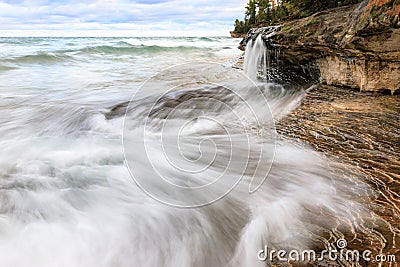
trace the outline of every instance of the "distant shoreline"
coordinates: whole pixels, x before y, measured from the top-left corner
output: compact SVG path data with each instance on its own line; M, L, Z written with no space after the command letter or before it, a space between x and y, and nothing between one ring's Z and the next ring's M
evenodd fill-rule
M230 31L230 34L232 38L243 38L248 34L246 33L235 33L234 31Z

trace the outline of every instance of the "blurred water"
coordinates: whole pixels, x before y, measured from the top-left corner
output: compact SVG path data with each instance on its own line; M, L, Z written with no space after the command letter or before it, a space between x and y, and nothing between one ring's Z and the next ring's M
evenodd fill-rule
M362 201L371 198L371 192L358 175L346 166L331 162L307 146L276 139L271 135L259 135L260 130L273 129L273 123L298 105L305 91L292 91L277 84L255 84L238 74L191 63L192 67L172 69L146 84L138 101L127 104L148 78L173 65L196 61L223 63L222 69L230 69L229 63L232 57L239 56L235 40L222 38L1 38L0 43L0 142L2 147L0 161L0 266L86 266L264 266L257 258L257 252L266 244L276 248L298 247L303 248L315 247L316 238L327 244L340 236L341 227L353 232L366 230L369 213ZM170 192L160 185L150 168L158 168L176 183L195 185L207 183L222 173L229 179L237 179L237 167L245 161L249 164L242 174L244 178L231 192L219 201L201 208L183 209L166 205L144 193L132 179L125 162L122 143L123 131L130 133L131 151L128 156L140 178L150 182L163 194L172 199L180 192ZM214 142L200 146L205 156L216 152L218 157L207 171L194 177L185 175L164 160L165 152L160 147L160 130L167 122L169 133L176 134L184 123L198 117L202 114L218 119L218 124L199 120L182 131L186 138L181 151L170 154L187 168L203 166L204 162L188 161L186 156L195 158L202 140L206 138ZM262 145L274 154L262 158L261 164L271 165L268 178L256 193L249 195L249 186L258 162ZM149 117L151 121L149 151L135 150L134 144L144 142L139 123ZM263 119L257 122L248 119L251 112L244 108L247 102ZM218 85L222 84L244 94L239 100ZM195 199L207 198L207 192L184 196ZM208 193L219 195L227 188L221 186ZM155 165L151 167L145 162L148 152ZM164 85L176 89L165 95ZM124 129L124 117L126 110L129 122ZM234 138L233 149L225 143ZM154 113L146 114L154 108L154 103L158 104ZM174 118L166 117L172 109ZM233 130L229 135L221 129ZM239 117L232 116L232 110L238 113ZM204 99L199 102L190 102L194 99ZM233 166L223 164L232 161ZM177 148L170 143L169 149Z

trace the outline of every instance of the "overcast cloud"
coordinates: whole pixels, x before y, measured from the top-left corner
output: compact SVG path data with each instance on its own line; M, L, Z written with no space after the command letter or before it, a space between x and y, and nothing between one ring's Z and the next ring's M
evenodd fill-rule
M0 36L33 35L51 35L70 36L75 35L80 36L91 35L96 36L100 35L117 36L151 36L160 35L164 36L175 35L227 35L233 27L233 23L236 18L242 18L245 4L248 0L226 0L222 1L198 0L189 1L185 0L98 0L32 0L0 0Z

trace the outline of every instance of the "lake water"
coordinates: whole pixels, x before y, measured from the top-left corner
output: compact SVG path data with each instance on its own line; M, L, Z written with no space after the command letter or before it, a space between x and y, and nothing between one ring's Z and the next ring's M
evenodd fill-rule
M103 267L128 266L266 266L256 255L266 245L275 249L320 249L318 242L328 246L348 232L363 232L372 227L370 212L366 204L373 195L360 174L350 166L332 162L305 144L275 136L274 123L298 106L307 89L294 91L277 84L254 82L232 68L233 60L242 54L237 48L237 40L223 37L198 38L0 38L0 139L1 147L0 168L0 266L68 266Z

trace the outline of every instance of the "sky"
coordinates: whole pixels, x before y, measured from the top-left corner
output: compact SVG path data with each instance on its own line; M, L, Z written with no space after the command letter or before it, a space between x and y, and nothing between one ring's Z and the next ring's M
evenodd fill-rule
M0 0L0 36L228 36L236 18L242 19L244 15L244 10L247 0Z

